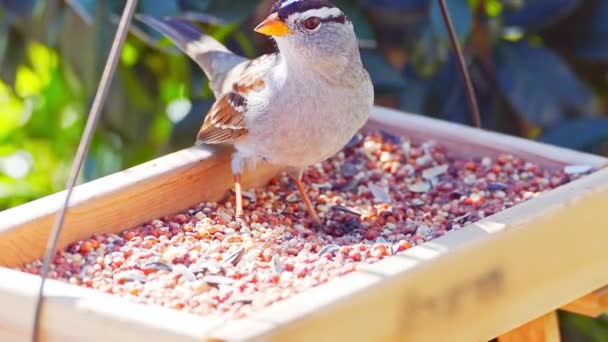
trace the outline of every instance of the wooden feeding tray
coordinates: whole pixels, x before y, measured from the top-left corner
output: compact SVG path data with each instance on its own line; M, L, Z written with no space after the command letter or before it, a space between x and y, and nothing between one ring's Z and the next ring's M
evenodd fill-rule
M133 303L126 299L55 280L46 283L40 330L45 341L202 341L266 340L279 341L367 341L390 340L419 341L487 341L499 336L501 341L546 341L559 339L554 311L560 308L592 316L603 313L607 301L602 291L592 292L608 284L608 231L604 214L608 208L608 170L600 168L608 161L600 157L378 107L365 129L372 131L380 129L418 141L434 140L448 147L452 156L495 156L507 152L545 167L561 168L567 165L587 165L596 169L591 173L527 201L372 264L359 266L357 270L273 304L242 319L230 320L192 314L163 307ZM159 217L176 213L200 202L220 200L232 186L228 150L192 147L80 186L76 189L60 241L61 248L97 233L117 233ZM53 221L63 196L56 194L0 213L0 266L0 329L0 341L24 341L30 334L39 277L18 271L18 267L42 257ZM243 176L245 187L262 187L276 174L278 170L263 165L254 173Z

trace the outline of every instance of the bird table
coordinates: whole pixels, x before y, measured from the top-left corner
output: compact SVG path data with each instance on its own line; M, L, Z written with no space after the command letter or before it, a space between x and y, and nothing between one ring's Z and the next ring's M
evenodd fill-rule
M608 233L605 216L608 205L608 170L603 168L607 160L601 157L376 106L365 130L381 129L416 140L433 139L449 146L461 155L497 155L505 151L546 166L587 165L597 170L527 201L389 257L274 304L239 320L216 319L162 307L135 303L122 298L55 280L47 280L40 328L44 341L134 341L226 341L249 340L288 341L378 341L382 340L429 341L554 341L560 341L556 312L560 309L594 318L608 309L608 252ZM161 216L178 212L196 203L219 200L232 185L229 150L221 147L208 148L192 147L77 187L59 242L61 248L95 233L115 233ZM0 318L0 341L24 341L31 333L39 276L18 271L17 267L42 257L63 193L58 193L0 213ZM243 185L248 188L264 186L279 170L261 163L256 170L243 175Z

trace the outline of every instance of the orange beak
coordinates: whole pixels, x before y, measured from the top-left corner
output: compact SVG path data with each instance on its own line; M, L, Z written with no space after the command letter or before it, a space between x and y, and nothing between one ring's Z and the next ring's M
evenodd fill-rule
M287 35L292 33L288 26L279 18L278 14L274 13L268 17L254 29L254 31L265 35L278 37Z

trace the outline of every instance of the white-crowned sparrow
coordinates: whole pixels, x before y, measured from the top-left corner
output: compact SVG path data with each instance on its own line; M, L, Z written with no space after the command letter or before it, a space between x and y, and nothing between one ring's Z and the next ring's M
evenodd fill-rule
M366 122L374 101L374 90L368 73L362 65L357 38L352 23L340 9L327 0L280 0L273 7L269 16L255 28L256 32L275 38L279 52L262 56L252 60L236 55L211 37L200 32L197 27L185 21L172 18L159 20L141 15L140 19L166 36L201 67L209 79L216 101L207 115L197 137L198 144L232 144L235 148L231 165L235 179L236 207L237 216L242 216L240 173L249 163L261 160L284 168L294 180L310 216L318 223L319 219L301 181L303 170L328 158L340 151Z

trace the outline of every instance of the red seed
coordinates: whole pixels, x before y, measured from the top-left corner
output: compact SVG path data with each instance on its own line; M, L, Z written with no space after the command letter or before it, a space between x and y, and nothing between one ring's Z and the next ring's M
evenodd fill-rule
M129 231L127 232L123 235L123 238L128 241L132 240L136 235L135 232Z
M80 248L79 250L81 254L87 254L93 250L94 249L93 244L89 241L85 241L81 243Z

